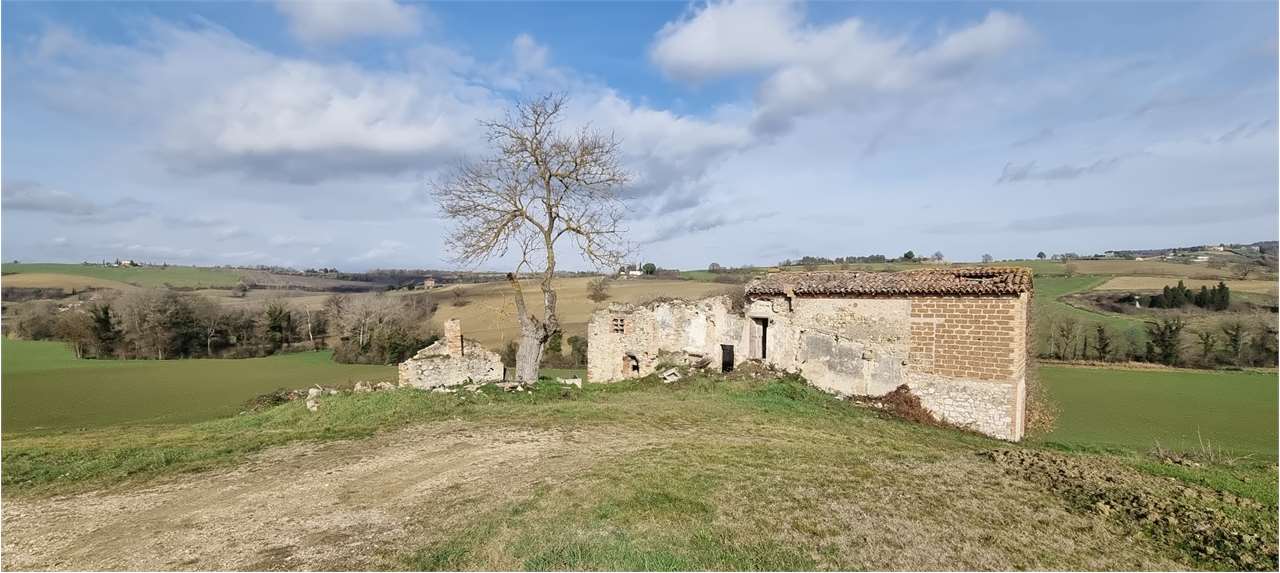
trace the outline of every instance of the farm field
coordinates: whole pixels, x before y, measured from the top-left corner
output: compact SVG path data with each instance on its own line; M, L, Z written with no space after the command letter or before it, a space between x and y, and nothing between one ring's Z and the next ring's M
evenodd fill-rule
M1163 277L1141 276L1120 276L1110 279L1098 286L1092 290L1151 291L1159 291L1165 286L1175 286L1180 279ZM1268 294L1275 296L1277 292L1277 282L1268 280L1222 280L1234 292L1242 292ZM1193 279L1181 279L1186 287L1196 291L1202 287L1212 288L1218 284L1219 280Z
M291 354L257 359L150 361L78 360L60 343L7 340L3 346L3 432L109 426L114 424L173 423L206 420L236 413L247 400L274 389L304 387L314 383L336 385L355 380L395 379L395 366L345 365L332 362L328 352ZM1224 449L1276 456L1277 386L1274 373L1107 369L1057 366L1042 366L1040 376L1060 409L1059 426L1043 440L1094 447L1144 451L1158 440L1167 447L1189 448L1197 445L1196 430ZM548 371L548 375L581 376L584 371Z
M1189 370L1137 369L1133 370L1047 365L1040 368L1040 377L1059 410L1056 428L1042 440L1090 448L1117 448L1141 452L1151 449L1158 440L1163 447L1183 451L1198 450L1202 438L1225 451L1271 459L1277 456L1278 383L1275 372L1218 372Z
M397 374L394 366L352 365L333 363L329 352L307 352L252 359L194 360L79 360L59 342L5 340L0 348L3 370L2 399L3 431L7 433L27 430L96 427L118 424L180 423L203 420L236 414L248 399L276 389L305 387L313 384L334 385L356 380L393 379Z
M66 275L111 281L146 287L157 287L170 286L184 288L232 288L241 280L241 273L232 270L194 267L170 266L166 268L146 267L106 267L99 265L44 263L6 263L0 266L0 272L4 273L3 283L8 284L9 280L19 277L23 274ZM55 283L49 287L63 286ZM47 286L38 284L22 286Z
M106 289L125 290L137 288L133 285L118 281L88 276L57 273L23 273L3 276L0 282L4 287L33 288L61 288L64 292L77 291L83 291L89 289Z
M431 291L440 305L432 321L439 327L447 320L458 317L462 322L464 334L495 351L518 336L512 290L506 282L485 283L453 286ZM585 336L586 326L592 312L613 302L641 303L660 297L695 299L733 291L737 286L695 281L634 279L613 281L609 289L610 299L597 304L589 299L587 285L591 277L577 277L556 280L560 320L565 338L576 335ZM534 281L522 281L531 313L541 316L541 296ZM468 302L463 306L454 306L453 299L456 291Z

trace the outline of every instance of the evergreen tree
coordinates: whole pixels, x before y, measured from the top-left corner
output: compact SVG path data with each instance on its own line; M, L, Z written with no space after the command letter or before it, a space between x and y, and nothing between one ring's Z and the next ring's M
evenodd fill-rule
M114 322L109 304L102 304L91 307L89 313L92 319L92 329L96 344L96 355L101 357L114 355L116 343L120 336L120 333Z
M1230 304L1230 293L1229 289L1225 283L1220 281L1217 287L1215 287L1216 293L1212 300L1212 306L1214 310L1223 311L1228 309Z
M1241 359L1241 354L1246 336L1244 324L1239 321L1231 321L1220 326L1224 336L1225 348L1233 362L1237 362Z
M1154 350L1154 360L1167 365L1177 365L1181 360L1181 334L1186 325L1180 315L1175 317L1162 319L1157 322L1147 322L1147 328L1152 347L1148 350L1149 357Z
M1099 359L1105 361L1109 360L1111 356L1112 346L1112 338L1104 323L1099 322L1095 324L1095 346Z
M1202 285L1201 289L1195 296L1195 297L1192 303L1201 308L1209 308L1217 294L1216 287L1212 294L1208 288L1208 287Z

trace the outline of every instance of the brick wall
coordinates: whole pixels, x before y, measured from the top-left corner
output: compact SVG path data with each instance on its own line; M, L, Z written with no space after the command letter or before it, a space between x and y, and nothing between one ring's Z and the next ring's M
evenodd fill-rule
M979 380L1017 380L1025 374L1026 297L913 297L911 312L911 344L909 359L913 371L941 376Z

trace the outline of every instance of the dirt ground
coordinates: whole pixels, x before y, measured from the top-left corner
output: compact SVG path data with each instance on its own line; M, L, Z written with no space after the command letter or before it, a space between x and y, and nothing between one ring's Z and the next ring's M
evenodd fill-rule
M3 569L8 570L279 570L360 570L404 567L395 559L407 538L431 524L420 521L422 506L454 503L467 492L524 491L519 475L564 476L608 451L614 455L645 444L595 436L590 442L571 432L519 431L472 433L448 425L427 430L406 430L367 440L275 448L234 469L175 478L155 485L45 499L7 499L3 506Z

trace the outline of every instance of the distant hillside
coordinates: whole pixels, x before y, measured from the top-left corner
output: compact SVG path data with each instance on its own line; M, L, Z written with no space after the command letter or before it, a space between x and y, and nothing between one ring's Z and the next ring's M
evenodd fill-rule
M226 269L170 265L166 266L116 267L96 264L32 263L6 263L0 266L0 271L5 275L32 274L57 275L69 275L116 282L145 287L204 288L232 288L243 279L242 273Z

